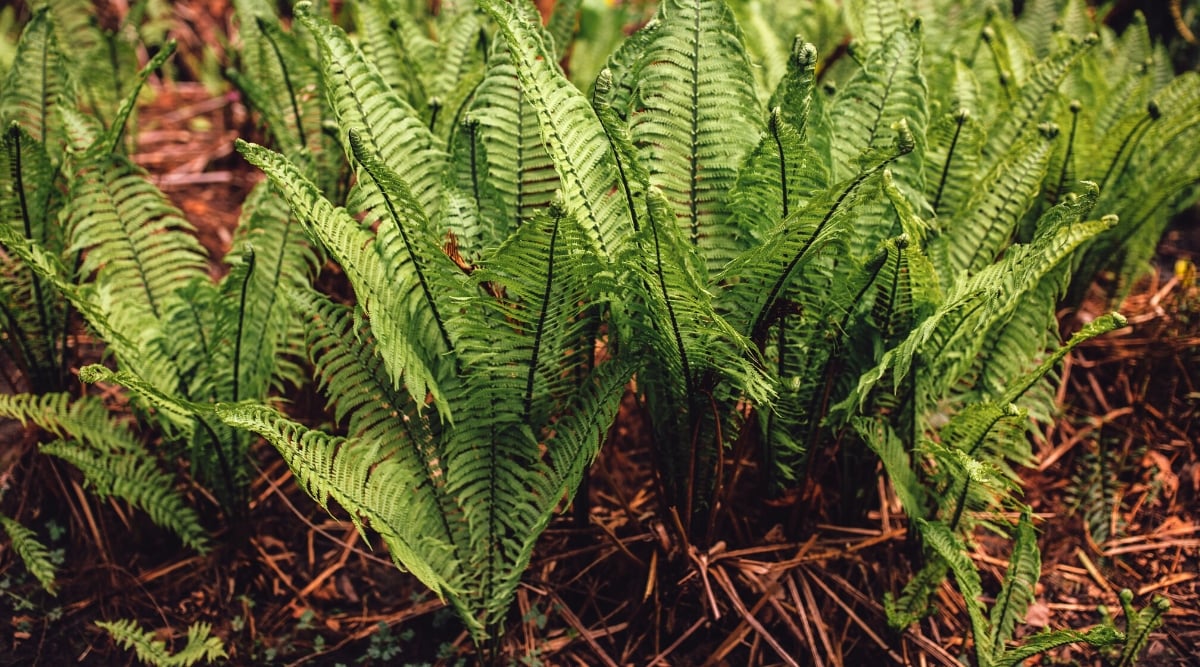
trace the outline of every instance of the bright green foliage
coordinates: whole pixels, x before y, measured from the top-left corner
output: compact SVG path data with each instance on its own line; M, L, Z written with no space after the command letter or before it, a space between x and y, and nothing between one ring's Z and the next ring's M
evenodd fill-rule
M38 540L35 532L6 516L0 514L0 525L9 539L12 549L24 564L26 569L36 578L46 592L56 595L56 581L57 569L46 546Z
M41 451L66 461L82 471L89 486L97 495L118 497L143 511L157 524L175 533L186 545L201 551L207 550L207 536L197 514L177 491L173 477L161 470L153 454L137 440L127 424L118 423L99 400L88 396L72 401L67 394L51 393L39 395L0 395L0 417L34 424L60 439L41 445Z
M0 86L0 119L4 132L0 163L0 224L11 226L21 234L61 253L66 240L54 221L61 199L55 158L50 153L54 145L46 136L62 137L51 115L61 100L74 90L56 46L57 38L44 12L38 12L24 29L14 63ZM0 351L12 361L21 377L4 377L9 391L54 391L66 385L66 351L62 340L65 329L64 303L43 282L24 268L19 260L7 254L0 256L0 331L4 333Z
M391 2L356 2L357 42L301 3L297 24L316 46L267 28L261 38L296 44L296 59L275 49L282 71L320 71L320 90L355 178L341 209L302 160L243 145L242 150L279 187L314 239L344 269L359 299L351 311L298 289L291 298L309 321L308 350L347 434L340 438L311 431L260 408L221 406L223 420L267 435L318 499L335 500L384 535L399 562L457 605L479 636L497 628L534 534L579 475L616 393L613 383L632 367L654 427L658 475L691 540L711 539L723 498L725 447L732 442L759 443L765 474L776 487L798 483L807 458L836 440L850 490L874 486L861 463L876 454L936 557L897 605L897 618L917 619L939 581L952 572L964 594L979 587L961 548L972 529L998 509L1020 507L1013 467L1030 462L1027 423L1050 412L1043 380L1078 342L1122 325L1120 317L1103 317L1064 346L1056 345L1055 308L1091 245L1117 227L1131 202L1110 193L1124 173L1076 173L1081 127L1064 122L1062 90L1078 88L1107 37L1090 36L1068 6L1062 34L1049 34L991 11L939 11L915 23L902 2L845 3L854 52L827 73L834 86L817 86L818 48L783 32L824 20L752 3L693 0L661 2L653 21L614 51L586 97L557 68L579 4L564 3L545 29L529 2L480 1L485 17L456 6L436 18L396 15ZM989 663L1001 663L1036 572L1031 528L1021 524L1011 580L992 620L973 607L973 623ZM1181 137L1192 130L1178 110L1191 98L1186 81L1163 88L1154 108ZM295 102L265 101L264 117L285 125L304 117ZM383 491L383 480L411 489L398 499ZM1104 116L1112 127L1125 115L1109 106ZM618 362L593 363L600 346ZM436 42L420 25L436 24Z
M127 650L133 650L143 663L157 667L188 667L200 663L209 664L228 657L220 638L211 636L212 629L210 624L201 622L195 623L188 627L187 643L175 653L168 651L165 641L155 639L155 633L141 628L135 620L123 619L116 621L99 621L95 624L106 631L120 645Z
M1139 611L1133 605L1133 592L1124 588L1119 594L1119 600L1126 619L1125 640L1119 658L1116 663L1117 667L1129 667L1135 664L1139 656L1148 644L1150 635L1164 623L1166 614L1172 605L1165 597L1157 596L1144 608Z
M1030 462L1029 423L1051 414L1047 379L1074 345L1125 324L1118 315L1103 316L1060 346L1054 313L1063 296L1109 266L1125 280L1146 258L1167 214L1195 196L1196 165L1183 147L1197 143L1200 78L1170 76L1139 22L1120 38L1091 22L1079 1L1031 0L1020 22L993 7L924 0L916 21L902 0L843 2L852 41L847 55L824 63L844 32L829 1L806 13L787 3L663 0L650 23L616 48L583 93L558 66L588 2L562 1L546 26L529 0L442 3L437 17L397 0L351 1L352 37L310 2L297 3L291 29L282 29L272 2L237 0L241 59L231 76L256 109L276 150L241 142L238 149L269 177L248 200L228 276L214 285L185 220L119 150L137 87L107 116L76 102L73 61L58 51L51 13L37 14L15 63L0 99L6 133L3 197L4 288L23 308L1 313L7 353L39 388L67 377L61 336L72 307L107 341L118 370L89 366L80 377L125 385L166 442L186 453L229 513L242 505L251 432L270 440L314 499L344 507L359 528L379 532L395 561L456 607L478 643L498 633L538 535L572 495L601 444L630 376L651 421L657 479L690 544L715 542L734 480L762 482L775 491L801 484L810 459L835 450L847 508L873 488L880 463L926 550L926 565L887 609L897 630L926 615L933 592L951 575L966 600L977 663L1004 666L1067 642L1140 647L1159 617L1130 616L1130 630L1057 631L1010 645L1041 568L1029 516L1012 528L996 510L1023 510L1015 468ZM329 400L336 432L301 425L266 403L270 392L305 375L285 356L303 347ZM980 600L985 587L966 550L979 525L1014 534L1011 566L989 615ZM102 491L125 495L160 516L167 496L129 491L102 475L121 468L54 443L46 450L76 462ZM338 264L356 294L354 306L337 305L309 287L319 254ZM618 29L609 26L574 54L607 54ZM757 453L757 470L726 470L734 443L738 462ZM56 419L94 404L59 400Z
M288 224L287 209L260 187L236 236L242 244L227 278L214 286L201 248L181 214L120 149L143 82L174 53L169 43L135 76L121 79L134 84L111 109L107 126L88 100L75 98L73 80L84 72L57 50L61 39L46 14L37 13L22 42L22 57L9 73L0 100L7 124L1 236L5 274L13 277L0 283L7 299L2 313L5 349L34 391L64 388L67 368L66 332L74 310L106 341L117 365L158 393L193 402L265 397L269 388L298 375L294 365L276 364L294 324L281 291L284 285L304 283L316 262L304 239ZM75 464L99 493L123 497L200 549L205 544L199 523L174 490L172 479L158 470L153 457L121 427L76 418L75 409L92 410L88 401L70 403L64 398L43 408L64 410L56 427L41 425L65 440L47 445L46 451ZM142 416L165 436L168 459L183 454L191 459L193 475L211 488L228 515L240 514L249 477L246 457L251 437L187 410L149 411ZM124 435L119 443L97 439L104 428ZM8 384L18 390L23 382L10 378ZM40 72L56 73L61 82Z
M613 195L618 175L615 158L602 165L572 162L582 146L608 147L601 125L571 123L572 112L591 108L556 70L539 65L550 37L512 14L512 38L492 43L477 94L465 103L467 119L446 138L430 129L420 110L389 86L387 76L336 27L300 5L299 24L317 38L325 95L357 178L344 208L333 205L292 160L247 143L239 149L268 174L313 239L341 266L359 298L357 308L340 307L305 289L292 289L290 299L304 315L310 356L336 415L347 426L343 437L308 429L265 407L222 402L215 412L225 423L260 433L279 449L305 488L323 504L334 501L383 536L395 560L455 606L478 639L498 629L535 542L555 511L572 495L607 428L630 372L625 362L596 360L599 296L614 291L613 258L631 232L613 224L607 210L624 210L624 199ZM437 50L459 54L463 18L457 17ZM467 66L454 56L443 65L452 69ZM450 255L441 246L447 237L454 243Z
M968 553L967 546L950 528L939 522L918 522L925 541L935 559L925 569L943 572L948 568L962 593L971 625L975 663L980 667L1010 667L1022 664L1026 659L1066 644L1086 643L1094 647L1105 647L1126 643L1126 637L1109 626L1100 626L1085 632L1066 630L1049 631L1025 638L1020 645L1009 647L1008 642L1013 638L1013 629L1032 601L1034 588L1040 575L1040 557L1030 516L1025 512L1016 528L1015 542L1003 583L990 613L986 613L980 597L984 594L979 573ZM906 627L910 621L906 619L896 623L897 627ZM893 610L889 608L889 621L897 621ZM920 575L913 583L922 581Z

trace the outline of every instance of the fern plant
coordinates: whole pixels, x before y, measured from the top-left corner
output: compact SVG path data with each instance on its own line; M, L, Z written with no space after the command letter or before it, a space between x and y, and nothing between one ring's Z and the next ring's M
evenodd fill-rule
M44 590L52 595L57 595L56 584L57 568L51 556L50 551L37 537L36 532L24 526L17 521L5 515L0 515L0 525L9 539L11 549L21 561L29 573L33 575Z
M125 619L111 622L100 621L95 624L107 632L117 643L126 649L134 651L139 660L145 664L157 667L190 667L198 663L209 664L228 657L220 638L211 636L211 625L204 623L195 623L188 628L186 644L175 653L169 652L165 642L155 638L155 633L143 629L134 620Z
M427 119L341 31L302 3L296 9L300 26L319 46L323 90L356 177L344 209L331 204L297 164L260 146L240 145L247 158L264 170L320 247L340 264L359 298L353 310L304 289L289 295L308 323L308 350L345 433L338 436L307 428L263 406L219 403L215 413L227 423L261 433L281 451L302 484L321 502L337 501L360 524L380 532L394 559L454 605L478 641L498 629L535 542L557 508L573 494L615 411L630 370L619 358L600 362L596 339L604 293L617 290L608 253L622 231L599 227L582 200L608 187L596 171L566 174L558 196L537 181L557 177L534 134L516 133L515 141L471 118L491 114L494 105L523 104L517 78L522 69L503 41L490 42L487 66L478 83L478 93L464 110L440 109L436 113L464 118L441 137L431 108ZM545 80L562 103L586 110L586 101L558 75ZM453 24L478 22L472 12L445 18ZM550 40L538 28L539 49Z
M26 30L19 58L4 90L9 170L4 211L12 216L0 228L0 242L15 279L3 282L20 314L6 320L5 339L19 352L50 350L50 371L38 372L33 362L48 355L21 354L34 392L57 388L40 378L53 377L61 384L68 370L66 337L71 312L76 310L107 344L118 366L145 380L160 393L185 400L208 401L262 397L298 372L294 365L276 362L284 355L295 325L281 287L306 281L316 260L289 221L287 210L264 186L254 193L236 236L240 247L229 273L217 286L212 283L202 251L183 216L122 151L127 121L133 114L142 83L173 54L173 43L159 52L134 80L135 84L105 125L76 92L79 70L57 50L59 39L45 12L39 12ZM159 472L125 425L102 418L103 409L86 398L73 405L62 393L18 396L3 405L2 416L33 422L64 440L44 446L44 451L75 464L99 493L119 496L148 511L157 523L176 530L187 544L202 549L206 543L195 513L184 506L169 475ZM228 517L243 514L248 481L248 435L188 412L165 410L149 401L139 405L143 419L166 437L165 457L189 456L195 477L211 488Z
M1080 128L1064 123L1064 89L1089 76L1084 66L1112 37L1068 29L1025 48L1021 29L997 11L933 12L928 22L913 22L899 1L845 4L854 55L826 68L835 86L818 84L818 54L832 51L773 32L804 20L765 21L762 7L713 0L663 1L654 19L613 53L586 97L558 69L568 31L561 15L544 27L529 3L480 0L496 34L469 8L447 8L437 19L442 40L434 43L388 2L354 3L360 48L303 2L293 36L255 22L272 44L317 44L312 60L271 49L287 72L315 70L354 179L339 209L340 191L314 179L305 162L244 144L241 151L279 187L318 245L343 267L359 300L351 310L299 289L290 297L312 325L307 344L346 435L314 432L261 407L218 405L222 420L267 435L319 501L335 500L382 533L397 561L455 604L479 640L496 629L536 533L582 471L624 376L637 369L637 390L654 423L657 474L689 540L713 540L741 470L726 468L728 448L760 452L761 473L778 488L803 483L810 458L837 442L848 490L874 487L850 472L877 455L932 553L904 612L919 615L930 592L954 567L933 541L962 540L996 508L1017 506L1014 466L1028 462L1027 419L1049 414L1045 378L1074 344L1124 324L1118 316L1105 317L1059 346L1053 311L1070 281L1087 279L1084 252L1121 222L1143 187L1161 202L1183 196L1176 184L1076 169ZM1185 76L1160 95L1155 110L1178 137L1189 137L1195 120L1180 111L1192 85ZM260 102L270 127L296 127L306 116L294 97ZM981 646L1002 646L1012 631L1008 620L976 628ZM506 501L505 524L486 488L537 489ZM318 145L275 134L281 148ZM1126 156L1150 154L1132 143L1118 150ZM955 44L975 35L973 56ZM526 445L500 446L519 431Z

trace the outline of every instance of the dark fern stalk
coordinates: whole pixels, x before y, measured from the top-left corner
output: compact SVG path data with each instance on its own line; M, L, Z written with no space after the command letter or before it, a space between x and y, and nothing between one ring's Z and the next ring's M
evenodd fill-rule
M956 126L941 174L932 207L935 213L938 211L948 176L951 164L963 126L971 114L966 108L960 108L955 114L954 118L956 123Z
M296 123L299 146L304 146L306 142L306 135L304 128L298 100L289 72L288 61L284 57L276 40L276 36L274 32L275 26L259 16L254 16L259 28L266 39L279 63L280 69Z
M1049 201L1052 205L1057 202L1063 191L1068 173L1072 170L1074 155L1074 148L1079 115L1083 105L1077 100L1073 100L1070 104L1069 109L1072 115L1071 127L1062 166L1055 186L1048 193Z
M554 284L554 272L556 260L556 247L560 224L566 213L561 202L555 201L550 208L550 216L553 224L550 236L545 284L535 332L533 338L532 350L527 377L524 402L525 408L525 419L529 422L532 412L532 405L534 398L535 379L537 374L539 357L550 307L551 295Z
M241 372L240 367L241 363L248 290L256 265L256 256L252 245L247 245L243 255L243 260L247 266L240 290L239 305L237 313L238 318L233 361L232 388L231 394L234 402L241 400L240 385Z
M1147 108L1147 112L1123 139L1106 172L1100 182L1101 192L1107 188L1111 177L1124 156L1127 148L1131 150L1135 147L1151 123L1157 120L1160 116L1158 105L1152 101ZM1122 171L1126 168L1122 165ZM1129 164L1127 159L1125 165Z

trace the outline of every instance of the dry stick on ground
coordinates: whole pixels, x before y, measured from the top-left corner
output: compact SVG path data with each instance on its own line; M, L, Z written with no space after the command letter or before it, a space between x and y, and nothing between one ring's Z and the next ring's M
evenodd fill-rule
M709 619L702 616L686 630L671 644L648 663L647 667L654 667L664 661L700 628L709 623Z
M557 610L568 624L579 634L602 662L609 667L618 667L617 663L603 649L596 640L597 634L585 627L581 620L576 616L553 589L547 589L547 595L551 600ZM605 631L605 635L610 634Z
M891 658L899 664L903 664L903 658L888 646L886 642L866 623L856 614L851 606L845 602L828 586L823 582L821 577L816 576L809 572L809 576L817 586L821 588L848 616L855 624L859 626L870 639ZM828 573L825 576L837 576Z
M742 617L741 623L732 631L715 651L706 664L715 664L726 657L745 637L753 629L789 664L796 664L788 654L755 617L773 595L775 591L769 591L762 596L752 609L747 610L728 576L720 566L714 566L712 570L715 578Z

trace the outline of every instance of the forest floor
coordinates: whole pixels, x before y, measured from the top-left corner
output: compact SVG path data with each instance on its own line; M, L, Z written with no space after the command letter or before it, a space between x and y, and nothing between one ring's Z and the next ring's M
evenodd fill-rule
M638 408L628 396L611 438L592 470L580 511L564 513L545 534L522 584L503 646L515 665L868 664L958 665L966 633L962 599L948 583L938 592L938 612L900 636L887 628L880 602L885 592L897 593L913 571L905 521L881 477L878 497L868 502L839 498L829 473L795 493L765 503L766 512L738 514L719 529L729 540L704 549L671 541L665 513L652 491L647 428ZM199 556L119 504L103 502L84 492L74 471L34 451L32 435L0 430L0 483L9 485L6 512L52 538L63 554L57 599L42 594L9 554L0 554L0 665L133 664L93 622L133 618L178 649L190 622L209 621L227 646L232 664L471 664L471 643L454 615L410 577L396 571L382 546L361 538L349 522L322 512L293 482L286 464L265 444L255 451L259 469L247 518L224 529L213 552ZM1151 639L1142 665L1200 665L1200 318L1200 291L1172 270L1175 260L1200 261L1200 211L1175 225L1159 249L1163 270L1141 282L1121 307L1131 326L1084 345L1068 358L1059 387L1060 413L1036 444L1037 466L1023 472L1026 496L1038 519L1044 573L1022 634L1063 627L1085 628L1100 622L1100 606L1119 616L1118 590L1129 588L1140 607L1157 594L1172 602L1165 624ZM140 113L137 157L193 223L214 258L227 251L242 200L259 177L232 149L232 139L256 134L235 94L213 94L198 84L158 82L154 101ZM1007 558L1007 541L980 532L973 553L988 591L997 591ZM1102 665L1094 650L1074 648L1054 653L1053 662ZM291 396L293 411L321 420L319 397ZM1066 329L1103 311L1099 301L1062 317ZM197 507L213 506L193 488Z

